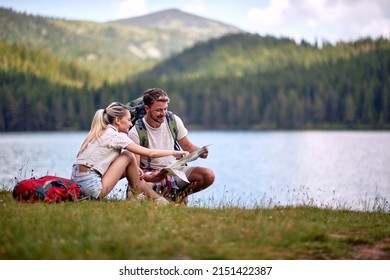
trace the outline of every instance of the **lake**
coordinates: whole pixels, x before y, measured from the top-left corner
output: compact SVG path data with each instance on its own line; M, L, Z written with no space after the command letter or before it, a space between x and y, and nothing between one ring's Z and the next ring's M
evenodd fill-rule
M389 209L390 189L390 132L385 131L214 131L191 131L189 135L192 142L200 146L210 144L208 159L200 159L189 165L200 165L212 168L216 175L215 183L206 190L191 196L189 205L203 207L237 206L242 207L266 207L296 205L312 205L339 209L368 210L382 208ZM0 188L8 188L14 184L14 178L22 179L33 176L54 175L70 178L71 166L87 132L40 132L38 133L0 133ZM113 191L109 198L123 199L124 181L122 180Z

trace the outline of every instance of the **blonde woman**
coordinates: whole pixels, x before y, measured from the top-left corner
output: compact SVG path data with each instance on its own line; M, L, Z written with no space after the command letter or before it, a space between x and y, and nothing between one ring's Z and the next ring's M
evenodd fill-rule
M159 203L166 204L167 200L152 190L142 178L134 153L152 158L168 156L172 156L178 158L189 153L188 152L171 150L151 149L145 148L134 143L127 135L128 132L132 125L130 112L128 107L118 102L113 102L105 109L101 109L96 112L91 124L91 128L78 153L77 158L73 166L71 178L77 182L80 186L84 195L94 198L104 198L114 187L119 180L125 177L128 181L130 188L139 194L143 194ZM131 190L127 192L127 199L132 196Z

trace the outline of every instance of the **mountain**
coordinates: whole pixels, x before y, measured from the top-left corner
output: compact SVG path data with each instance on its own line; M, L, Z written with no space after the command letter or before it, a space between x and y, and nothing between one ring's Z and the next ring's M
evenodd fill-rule
M212 38L217 38L227 34L244 32L241 29L221 22L184 12L177 9L170 9L148 14L148 15L113 21L111 23L121 24L128 26L137 26L145 28L160 29L158 30L167 31L180 32L189 36L191 43L201 41L205 41Z
M114 82L148 69L158 61L165 59L186 49L201 41L207 40L211 37L217 37L230 32L240 32L236 28L175 10L170 10L145 16L140 18L150 21L150 26L138 24L123 23L132 19L114 22L102 23L87 21L77 21L31 15L15 12L11 9L0 8L0 39L8 43L22 44L30 48L48 52L63 60L75 62L90 72L97 80ZM163 29L159 28L162 19L168 15L180 20L180 24L175 29L172 22L169 28ZM196 21L197 27L201 26L203 31L193 27ZM140 21L135 17L134 21Z

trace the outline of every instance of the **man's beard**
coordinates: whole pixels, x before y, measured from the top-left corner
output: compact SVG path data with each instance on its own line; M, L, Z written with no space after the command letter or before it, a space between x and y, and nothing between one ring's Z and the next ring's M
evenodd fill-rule
M156 122L161 124L164 123L165 119L165 117L163 116L159 117L155 117L152 115L151 114L151 118Z

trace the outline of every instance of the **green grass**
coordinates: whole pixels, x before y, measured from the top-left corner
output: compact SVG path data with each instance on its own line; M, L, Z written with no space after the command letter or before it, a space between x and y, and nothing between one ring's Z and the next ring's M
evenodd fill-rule
M245 259L390 259L390 214L382 211L360 212L354 211L322 209L314 207L288 207L247 209L236 207L207 208L179 206L162 207L150 202L126 201L87 201L76 203L44 204L46 203L24 204L13 200L11 192L0 192L0 259L96 259L220 259L224 260ZM376 255L364 253L368 249L376 249Z

